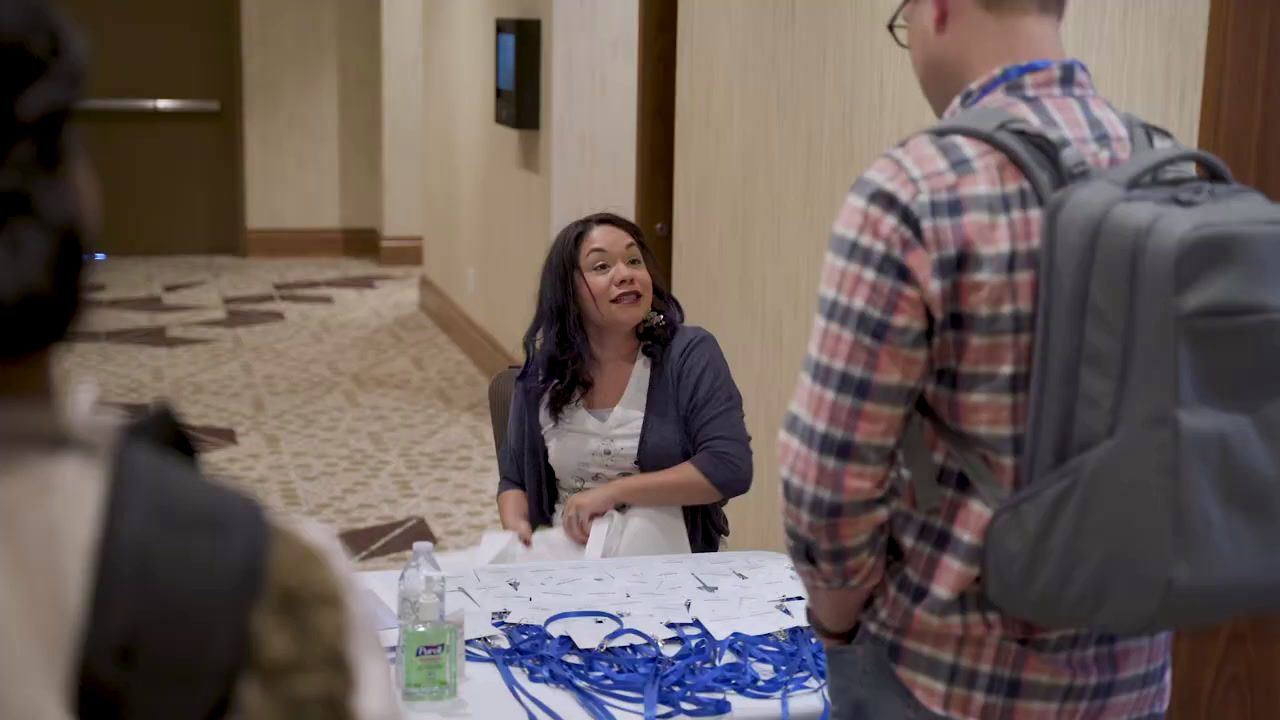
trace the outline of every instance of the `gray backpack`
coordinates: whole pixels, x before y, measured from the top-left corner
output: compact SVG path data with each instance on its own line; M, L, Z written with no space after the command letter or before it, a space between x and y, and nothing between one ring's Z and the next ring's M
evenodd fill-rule
M250 614L263 586L270 538L266 517L257 503L203 477L195 463L192 444L168 409L162 409L131 425L120 443L103 530L93 594L82 647L76 699L78 717L108 720L213 720L231 715L235 686L248 659Z
M903 461L923 510L938 504L937 468L922 441L921 422L931 422L976 491L995 511L985 543L981 583L986 598L1007 615L1050 628L1086 628L1125 635L1212 624L1240 615L1280 609L1280 207L1253 189L1236 184L1221 160L1197 150L1152 148L1150 128L1131 123L1136 153L1128 163L1105 171L1092 170L1079 152L1025 121L997 110L976 108L932 130L935 135L965 135L1000 149L1026 176L1045 206L1027 436L1019 466L1022 487L1010 496L975 453L981 442L944 425L923 401L902 442ZM1164 171L1189 162L1202 168L1203 179L1186 173L1173 182Z

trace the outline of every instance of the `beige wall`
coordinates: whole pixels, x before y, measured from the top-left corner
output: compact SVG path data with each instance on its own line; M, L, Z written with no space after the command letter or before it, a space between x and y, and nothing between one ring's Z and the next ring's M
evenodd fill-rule
M381 215L379 37L378 3L365 0L241 0L246 225L252 229L378 227Z
M241 0L246 225L252 228L335 227L339 224L340 202L336 176L339 142L337 114L317 110L336 106L338 94L337 74L330 71L335 51L337 8L330 3L307 0Z
M382 141L382 231L385 236L421 236L423 223L423 178L426 160L423 151L423 93L424 89L423 40L423 4L421 0L382 0L382 6L382 111L381 115Z
M380 4L374 0L330 0L336 3L338 12L336 69L338 81L337 103L339 150L337 174L341 203L341 228L380 228L382 223L381 135L382 131L381 37Z
M883 27L898 0L700 0L680 3L677 102L674 285L693 322L707 327L720 339L745 398L758 471L752 493L729 504L735 548L780 548L781 530L775 451L776 435L802 361L816 300L816 282L832 219L843 194L857 174L889 144L933 120L912 79L908 56L891 43ZM1199 108L1209 0L1083 0L1073 3L1067 32L1072 49L1091 66L1100 85L1116 100L1194 141Z
M552 121L547 100L552 87L547 51L552 40L549 19L553 0L426 0L424 7L424 140L425 144L424 205L424 273L514 355L531 314L538 272L550 239L550 190L548 152ZM498 17L538 17L543 19L541 131L517 131L494 123L494 20Z
M574 218L600 209L634 215L635 184L638 0L427 0L424 9L424 173L423 181L424 265L427 276L518 358L519 341L532 314L538 273L544 254L556 232ZM494 19L498 17L538 17L542 19L541 130L519 132L498 125L493 121Z
M552 105L551 150L551 235L573 220L593 212L608 210L631 218L635 211L636 133L637 120L639 0L554 0L553 34L557 41L548 48L554 82L550 96Z

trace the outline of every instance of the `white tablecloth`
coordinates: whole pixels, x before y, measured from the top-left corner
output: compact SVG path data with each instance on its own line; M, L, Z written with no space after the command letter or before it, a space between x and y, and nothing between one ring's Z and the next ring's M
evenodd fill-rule
M500 720L525 718L525 712L512 696L495 668L491 664L468 662L466 669L466 679L460 685L458 702L432 711L405 711L410 718L479 718L485 720ZM563 690L525 683L552 709L566 719L588 717L571 695ZM358 574L358 579L392 609L396 606L398 571L365 571ZM734 711L727 717L746 719L781 717L781 706L778 700L764 701L729 695ZM814 692L789 697L790 717L802 720L820 717L823 704L822 697ZM468 570L469 556L461 553L440 553L438 559L444 570L451 573Z

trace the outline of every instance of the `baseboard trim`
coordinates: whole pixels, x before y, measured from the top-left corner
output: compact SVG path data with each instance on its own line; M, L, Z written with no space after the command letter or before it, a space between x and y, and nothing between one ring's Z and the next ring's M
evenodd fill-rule
M383 265L421 265L423 261L423 238L419 236L391 236L381 238L379 246L379 262Z
M253 257L366 257L375 258L380 255L380 233L374 228L322 228L318 229L248 229L245 234L246 255Z
M419 283L420 307L486 376L493 377L503 370L519 363L493 336L474 321L470 316L427 277L422 275Z
M343 229L343 254L348 257L378 258L380 254L381 233L376 229L370 228Z

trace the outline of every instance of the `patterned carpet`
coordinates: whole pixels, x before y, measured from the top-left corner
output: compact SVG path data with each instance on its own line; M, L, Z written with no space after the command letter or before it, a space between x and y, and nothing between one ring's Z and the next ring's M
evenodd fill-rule
M263 260L222 257L119 258L94 264L88 278L87 307L60 360L61 371L72 380L96 383L102 399L133 415L161 397L172 402L202 451L206 471L257 496L274 512L317 519L340 531L365 567L399 564L412 540L435 537L443 548L467 546L497 522L493 499L496 471L486 396L487 380L417 307L417 270L391 269L352 259Z

